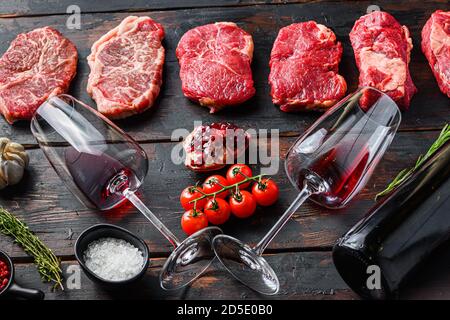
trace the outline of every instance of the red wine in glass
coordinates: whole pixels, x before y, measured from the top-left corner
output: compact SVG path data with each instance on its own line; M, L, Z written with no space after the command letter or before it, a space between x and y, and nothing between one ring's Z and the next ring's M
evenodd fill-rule
M65 152L66 165L75 183L87 198L90 201L98 208L111 208L115 206L126 199L121 193L111 191L112 183L121 183L120 188L132 188L138 184L137 178L134 172L130 168L125 166L118 160L103 152L96 154L77 151L74 147L69 147Z
M366 146L362 146L355 143L345 142L335 146L328 150L319 154L316 159L312 159L307 168L301 171L298 181L299 189L303 188L305 177L305 173L309 172L313 172L325 181L328 187L326 191L321 193L311 195L311 199L328 207L338 208L344 206L346 201L357 189L360 184L364 174L367 174L366 170L370 156L369 150Z

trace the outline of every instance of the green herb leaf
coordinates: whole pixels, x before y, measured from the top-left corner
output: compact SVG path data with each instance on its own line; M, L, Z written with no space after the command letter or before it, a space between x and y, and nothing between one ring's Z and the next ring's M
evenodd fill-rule
M431 146L425 155L420 155L416 162L414 167L409 169L403 169L388 185L385 190L382 191L376 195L375 200L379 199L378 198L386 195L395 189L411 176L423 163L427 160L442 146L448 141L450 140L450 124L446 124L442 130L439 136L436 140Z
M0 232L15 239L15 242L21 246L26 252L32 256L43 281L55 283L55 287L58 286L64 290L62 282L62 272L59 259L54 254L42 241L29 230L28 226L6 210L0 207Z

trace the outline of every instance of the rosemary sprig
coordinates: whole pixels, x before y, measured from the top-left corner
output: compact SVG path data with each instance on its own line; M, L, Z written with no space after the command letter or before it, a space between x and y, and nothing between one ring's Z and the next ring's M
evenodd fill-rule
M62 282L62 272L59 259L54 254L42 241L29 230L28 226L6 210L0 207L0 232L8 236L11 236L26 252L32 256L43 281L48 282L55 282L54 288L58 286L64 291L64 288Z
M384 196L389 193L396 188L411 176L424 162L428 159L442 146L448 141L450 140L450 124L446 124L440 133L440 134L436 140L431 146L425 155L420 155L415 164L413 168L408 169L404 169L398 173L398 174L389 184L386 189L382 191L376 195L375 200L376 200L380 197Z

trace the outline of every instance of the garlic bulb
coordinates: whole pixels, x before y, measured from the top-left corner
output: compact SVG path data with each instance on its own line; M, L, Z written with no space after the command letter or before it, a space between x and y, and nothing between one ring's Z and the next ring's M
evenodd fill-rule
M10 185L16 184L22 179L24 172L25 168L27 167L29 162L29 158L23 146L20 144L12 142L7 138L3 137L4 138L0 138L0 190Z

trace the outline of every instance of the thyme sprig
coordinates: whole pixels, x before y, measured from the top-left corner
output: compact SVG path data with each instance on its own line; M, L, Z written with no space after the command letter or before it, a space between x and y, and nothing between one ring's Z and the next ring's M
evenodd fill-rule
M428 159L442 146L448 141L450 140L450 124L446 124L442 130L441 130L440 134L436 140L431 146L425 155L420 155L415 164L413 168L405 169L399 172L397 176L389 183L385 190L382 191L376 195L375 200L379 199L378 198L386 195L395 189L411 176L424 162Z
M40 239L29 230L28 226L6 210L0 207L0 232L13 238L17 244L19 244L26 252L32 256L43 281L48 282L54 282L54 288L58 286L64 291L64 288L62 282L62 272L59 259L54 254Z

